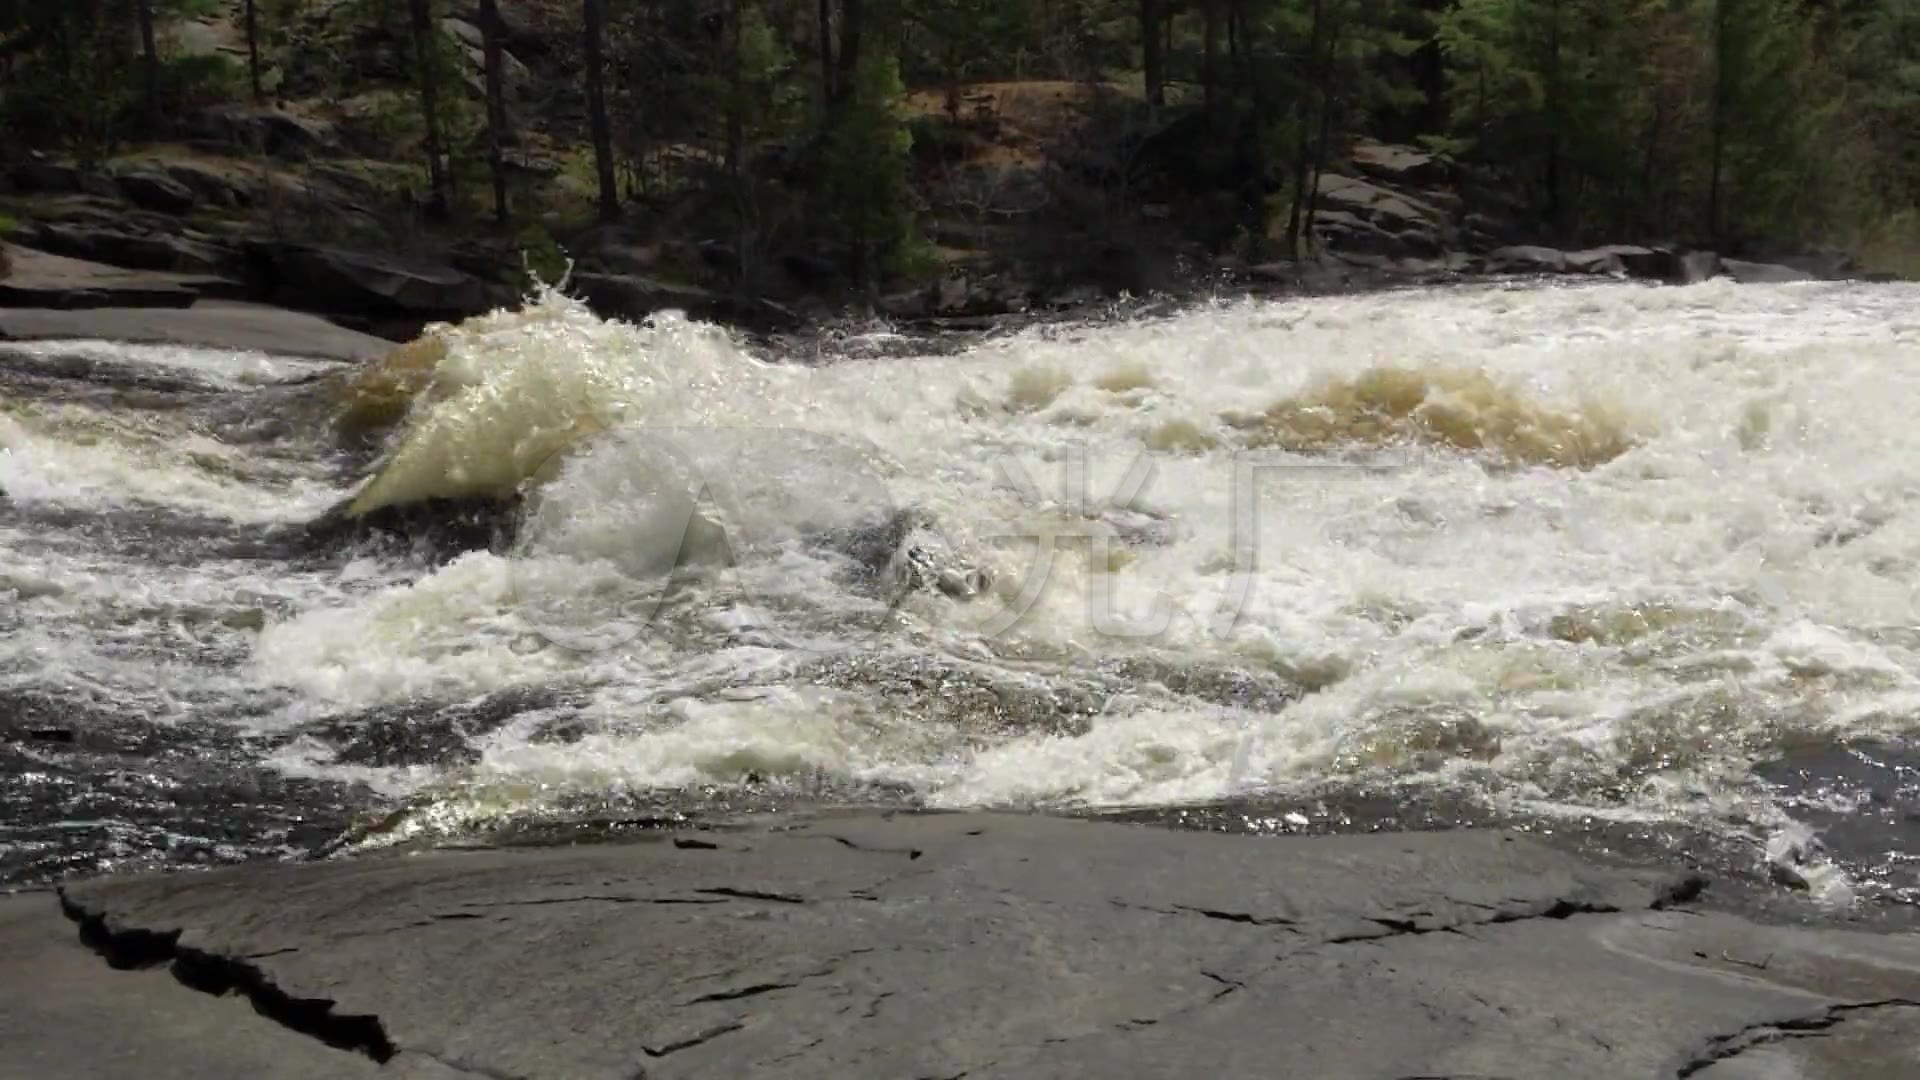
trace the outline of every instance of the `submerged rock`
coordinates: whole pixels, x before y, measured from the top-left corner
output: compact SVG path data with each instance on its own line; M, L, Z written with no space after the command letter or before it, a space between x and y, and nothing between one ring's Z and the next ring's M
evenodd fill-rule
M1721 270L1725 275L1742 284L1776 284L1816 280L1814 275L1794 267L1770 263L1762 263L1731 259L1722 259Z

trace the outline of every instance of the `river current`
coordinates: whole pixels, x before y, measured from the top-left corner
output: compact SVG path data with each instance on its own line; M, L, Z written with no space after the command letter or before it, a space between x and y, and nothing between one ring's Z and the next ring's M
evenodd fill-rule
M1448 800L1531 821L1659 823L1747 847L1832 897L1914 898L1920 754L1920 286L1730 283L1682 288L1500 286L1200 305L1169 316L1017 329L954 346L871 333L825 341L801 360L668 314L643 327L602 321L557 295L439 332L373 368L207 350L60 342L0 346L0 880L26 884L80 871L252 858L838 805L1103 811L1285 804L1282 829L1353 790ZM488 503L501 508L476 540L431 524ZM1830 863L1808 834L1852 835L1847 857Z

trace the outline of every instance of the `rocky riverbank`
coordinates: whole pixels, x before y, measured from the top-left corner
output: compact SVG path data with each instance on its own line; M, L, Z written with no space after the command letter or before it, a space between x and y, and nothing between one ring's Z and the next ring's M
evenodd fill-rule
M548 250L530 251L527 231L478 224L439 233L387 222L376 178L387 165L361 156L333 124L275 107L225 106L187 120L191 141L143 146L97 166L34 158L0 172L0 309L186 308L211 301L242 301L299 311L390 340L409 340L430 322L456 320L519 301L532 271L568 275L568 287L604 316L636 319L665 308L763 333L787 331L834 320L857 308L904 325L932 326L1096 308L1123 297L1347 290L1511 276L1636 279L1685 284L1722 276L1749 283L1860 277L1862 271L1843 256L1822 253L1746 262L1679 246L1620 244L1570 251L1539 245L1484 186L1440 158L1415 148L1360 141L1319 181L1310 260L1261 262L1222 252L1197 239L1209 226L1174 205L1146 204L1123 236L1092 248L1043 222L966 229L934 213L928 224L943 254L917 285L898 283L879 297L854 298L831 270L796 254L770 260L779 269L745 275L724 247L657 222L538 231ZM1010 116L1071 110L1036 90L1024 95L1003 88L987 102ZM1032 154L1027 185L1061 182L1054 166Z
M1 1077L75 1077L229 1075L270 1077L1069 1076L1315 1076L1911 1077L1920 1040L1920 946L1914 937L1805 915L1801 925L1764 924L1715 906L1713 884L1691 872L1601 865L1498 830L1265 840L1024 815L830 815L576 847L443 852L82 882L0 903Z

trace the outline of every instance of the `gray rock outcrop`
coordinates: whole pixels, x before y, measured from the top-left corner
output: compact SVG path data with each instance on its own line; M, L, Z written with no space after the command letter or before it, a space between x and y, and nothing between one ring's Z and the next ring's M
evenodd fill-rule
M1847 1076L1852 1080L1909 1077L1920 1024L1920 942L1854 930L1768 927L1698 907L1699 878L1599 867L1525 837L1485 831L1272 840L1011 815L827 816L736 831L661 834L636 844L432 854L74 883L59 900L82 936L123 974L82 971L75 953L53 954L68 983L47 987L48 948L0 921L0 1037L16 1060L92 1062L96 1038L124 1047L157 1070L280 1046L289 1056L259 1077L372 1074L558 1078L783 1077L1232 1077ZM150 1014L160 966L193 991L244 997L260 1013L209 1043ZM91 1065L41 1077L119 1075ZM312 1038L294 1055L281 1028Z

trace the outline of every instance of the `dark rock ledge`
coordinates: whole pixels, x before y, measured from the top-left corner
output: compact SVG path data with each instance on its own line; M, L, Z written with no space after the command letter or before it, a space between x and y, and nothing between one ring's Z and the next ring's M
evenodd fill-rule
M1526 838L1491 831L1263 839L1010 815L855 816L613 845L434 853L85 882L0 903L0 1077L192 1076L485 1078L792 1077L1708 1077L1913 1077L1920 1040L1920 939L1855 929L1767 926L1703 907L1701 878L1598 866Z

